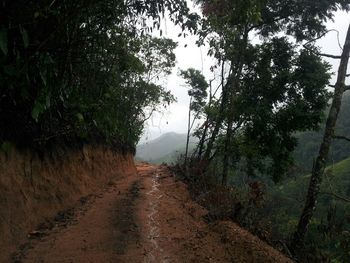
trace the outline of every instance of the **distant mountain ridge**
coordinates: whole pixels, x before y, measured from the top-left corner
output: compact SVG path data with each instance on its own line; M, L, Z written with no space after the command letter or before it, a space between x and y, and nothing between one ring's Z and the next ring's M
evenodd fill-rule
M154 163L160 163L163 161L168 162L172 160L177 155L185 151L186 141L186 134L181 134L173 132L169 132L164 134L157 138L144 143L137 146L136 151L136 159L137 159ZM190 140L190 149L194 147L197 138L191 137Z

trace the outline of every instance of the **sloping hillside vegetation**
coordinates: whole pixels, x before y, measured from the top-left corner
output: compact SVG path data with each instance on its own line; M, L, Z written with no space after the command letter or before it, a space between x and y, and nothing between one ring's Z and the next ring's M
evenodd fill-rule
M349 156L346 139L330 147L339 136L346 136L347 118L344 114L344 127L338 126L338 130L334 132L341 107L343 94L348 91L348 66L350 50L350 26L343 30L344 37L335 44L343 43L336 55L324 54L316 41L333 31L327 29L327 22L332 20L336 10L350 11L349 1L318 1L311 4L306 1L221 1L199 0L204 16L204 27L200 35L200 43L208 43L209 51L216 59L214 80L208 78L209 88L209 98L191 113L204 119L203 124L194 132L199 139L196 154L177 166L179 172L192 186L194 195L210 212L210 219L232 218L263 238L269 240L299 261L310 262L347 262L348 224L336 229L329 226L326 233L314 231L315 223L320 230L325 220L333 220L336 214L335 209L324 208L321 220L314 212L318 205L318 198L324 198L320 190L322 181L327 181L325 170L326 166ZM280 232L285 234L282 239L275 231L279 227L278 219L273 222L274 207L280 208L278 202L284 200L283 190L271 198L270 193L275 193L275 184L280 184L294 176L307 184L295 203L299 205L295 222L284 221L283 227L295 230ZM338 59L338 68L336 82L331 81L331 69L324 57ZM193 76L188 83L193 90L199 91L200 84ZM288 219L291 208L283 205L282 209ZM312 131L320 131L321 136L312 141ZM302 169L296 169L294 159L299 159ZM309 172L312 176L304 180L300 178ZM337 219L346 220L344 213ZM220 96L215 96L216 90L220 90ZM216 77L221 81L215 84ZM345 236L339 235L344 230ZM298 150L298 137L300 141Z
M181 172L190 183L192 193L195 199L209 211L208 220L231 219L291 257L292 254L288 247L289 241L298 222L305 200L310 175L304 175L283 180L276 184L266 175L249 176L242 170L230 171L230 179L227 187L223 187L220 183L220 171L223 167L218 163L213 163L207 175L203 176L203 163L191 168L190 173L194 177L187 177ZM315 215L312 221L305 241L304 254L296 259L302 262L348 262L350 249L350 176L350 158L328 166L321 189L321 193Z
M294 152L295 164L300 168L298 172L306 173L310 173L314 159L317 154L322 137L323 133L323 126L319 131L314 132L310 131L297 134L298 141L298 145ZM337 123L335 134L338 136L350 137L350 93L345 93L343 97L341 111ZM331 148L328 164L336 163L350 156L350 143L346 141L338 139L333 141Z
M311 223L306 243L310 251L314 251L313 255L309 255L309 260L323 262L330 258L335 262L346 262L350 257L350 192L350 157L344 160L329 166L326 170L325 178L321 188L321 195L318 201L318 205L315 216ZM303 205L306 193L310 175L306 175L298 178L288 180L275 186L268 187L266 190L266 206L262 214L271 220L270 226L276 239L284 240L290 237L298 221Z
M318 152L323 132L324 123L318 131L301 132L297 134L298 144L294 152L294 165L288 177L276 183L266 173L257 173L253 178L246 173L244 161L240 163L235 170L230 170L229 186L237 191L232 198L233 207L239 208L237 213L233 216L228 212L234 219L244 226L282 249L286 249L288 241L291 237L296 226L303 208L310 178L310 173L314 159ZM332 144L331 153L321 190L321 195L319 199L315 217L311 222L309 233L305 242L307 244L304 261L309 262L327 262L331 259L335 262L347 262L350 255L350 162L350 141L335 139ZM350 103L350 95L346 93L343 98L343 103L335 134L350 138L350 125L349 121ZM217 181L217 170L223 169L220 163L214 163L211 172ZM252 201L252 197L257 198L257 205Z

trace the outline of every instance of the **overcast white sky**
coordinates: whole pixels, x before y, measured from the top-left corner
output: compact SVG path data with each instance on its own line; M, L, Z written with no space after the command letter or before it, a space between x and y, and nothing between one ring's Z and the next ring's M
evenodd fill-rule
M209 81L213 76L209 69L214 64L214 60L207 56L207 52L206 48L198 48L195 43L198 37L194 36L189 36L185 38L177 36L181 31L181 29L172 25L169 20L164 20L163 25L163 36L171 38L179 44L175 51L177 58L177 64L173 71L172 75L166 80L167 87L173 94L177 98L177 102L173 104L165 111L161 114L155 114L148 122L140 143L151 140L165 133L169 132L186 133L189 98L187 94L187 90L182 81L178 76L179 69L185 69L192 67L202 71ZM347 28L350 22L350 14L343 12L339 12L335 14L335 22L330 21L327 25L329 29L337 29L339 32L339 39L342 46L344 43ZM341 50L339 47L336 32L331 32L325 37L319 40L318 43L324 53L335 54L341 54ZM333 65L333 72L336 72L338 67L338 60L326 60Z

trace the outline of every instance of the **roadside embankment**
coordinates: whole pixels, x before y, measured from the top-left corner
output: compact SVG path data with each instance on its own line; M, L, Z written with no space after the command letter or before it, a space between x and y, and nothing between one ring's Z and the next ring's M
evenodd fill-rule
M13 148L7 154L0 152L0 262L7 262L11 254L22 241L27 237L28 233L37 228L40 223L47 222L59 212L75 206L82 197L90 195L115 180L136 172L132 154L123 154L103 146L91 146L87 145L78 149L64 148L59 148L54 152L41 156L28 150L20 151Z

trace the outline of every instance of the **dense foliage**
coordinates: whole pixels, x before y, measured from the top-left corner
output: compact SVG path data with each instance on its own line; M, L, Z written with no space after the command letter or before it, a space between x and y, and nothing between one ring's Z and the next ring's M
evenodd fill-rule
M190 14L185 1L152 1L144 0L122 1L113 0L103 1L80 0L76 1L42 1L2 1L0 15L0 124L0 141L12 141L22 145L44 145L50 140L59 138L72 139L77 138L133 147L139 138L145 121L153 111L157 110L161 104L165 106L174 100L171 94L160 84L159 79L170 73L175 63L174 50L177 44L168 39L151 37L150 32L159 26L161 13L170 12L172 21L194 31L196 15Z
M329 67L317 53L317 46L304 47L304 43L325 33L325 22L333 16L334 11L342 8L349 9L349 4L345 1L324 1L311 4L307 1L207 1L198 1L202 6L205 15L199 35L199 44L208 43L210 48L209 53L217 59L217 64L212 68L220 77L221 96L208 105L206 124L195 133L201 138L199 148L205 148L204 153L199 152L197 159L212 160L214 156L222 159L222 169L223 185L227 180L228 170L233 168L241 160L245 160L247 172L252 175L259 172L267 172L277 180L282 177L293 163L292 152L296 146L295 132L317 129L323 117L323 112L329 99L326 87L330 76ZM261 36L261 41L252 41L257 36Z
M306 236L304 252L304 261L309 262L347 262L350 255L350 217L349 182L350 162L349 158L327 167L321 189L317 207L315 214L309 225L308 232ZM288 240L295 229L303 207L303 203L307 190L310 175L306 175L287 180L278 185L271 185L266 189L265 204L256 215L267 219L260 223L265 229L269 229L272 239L276 240Z

